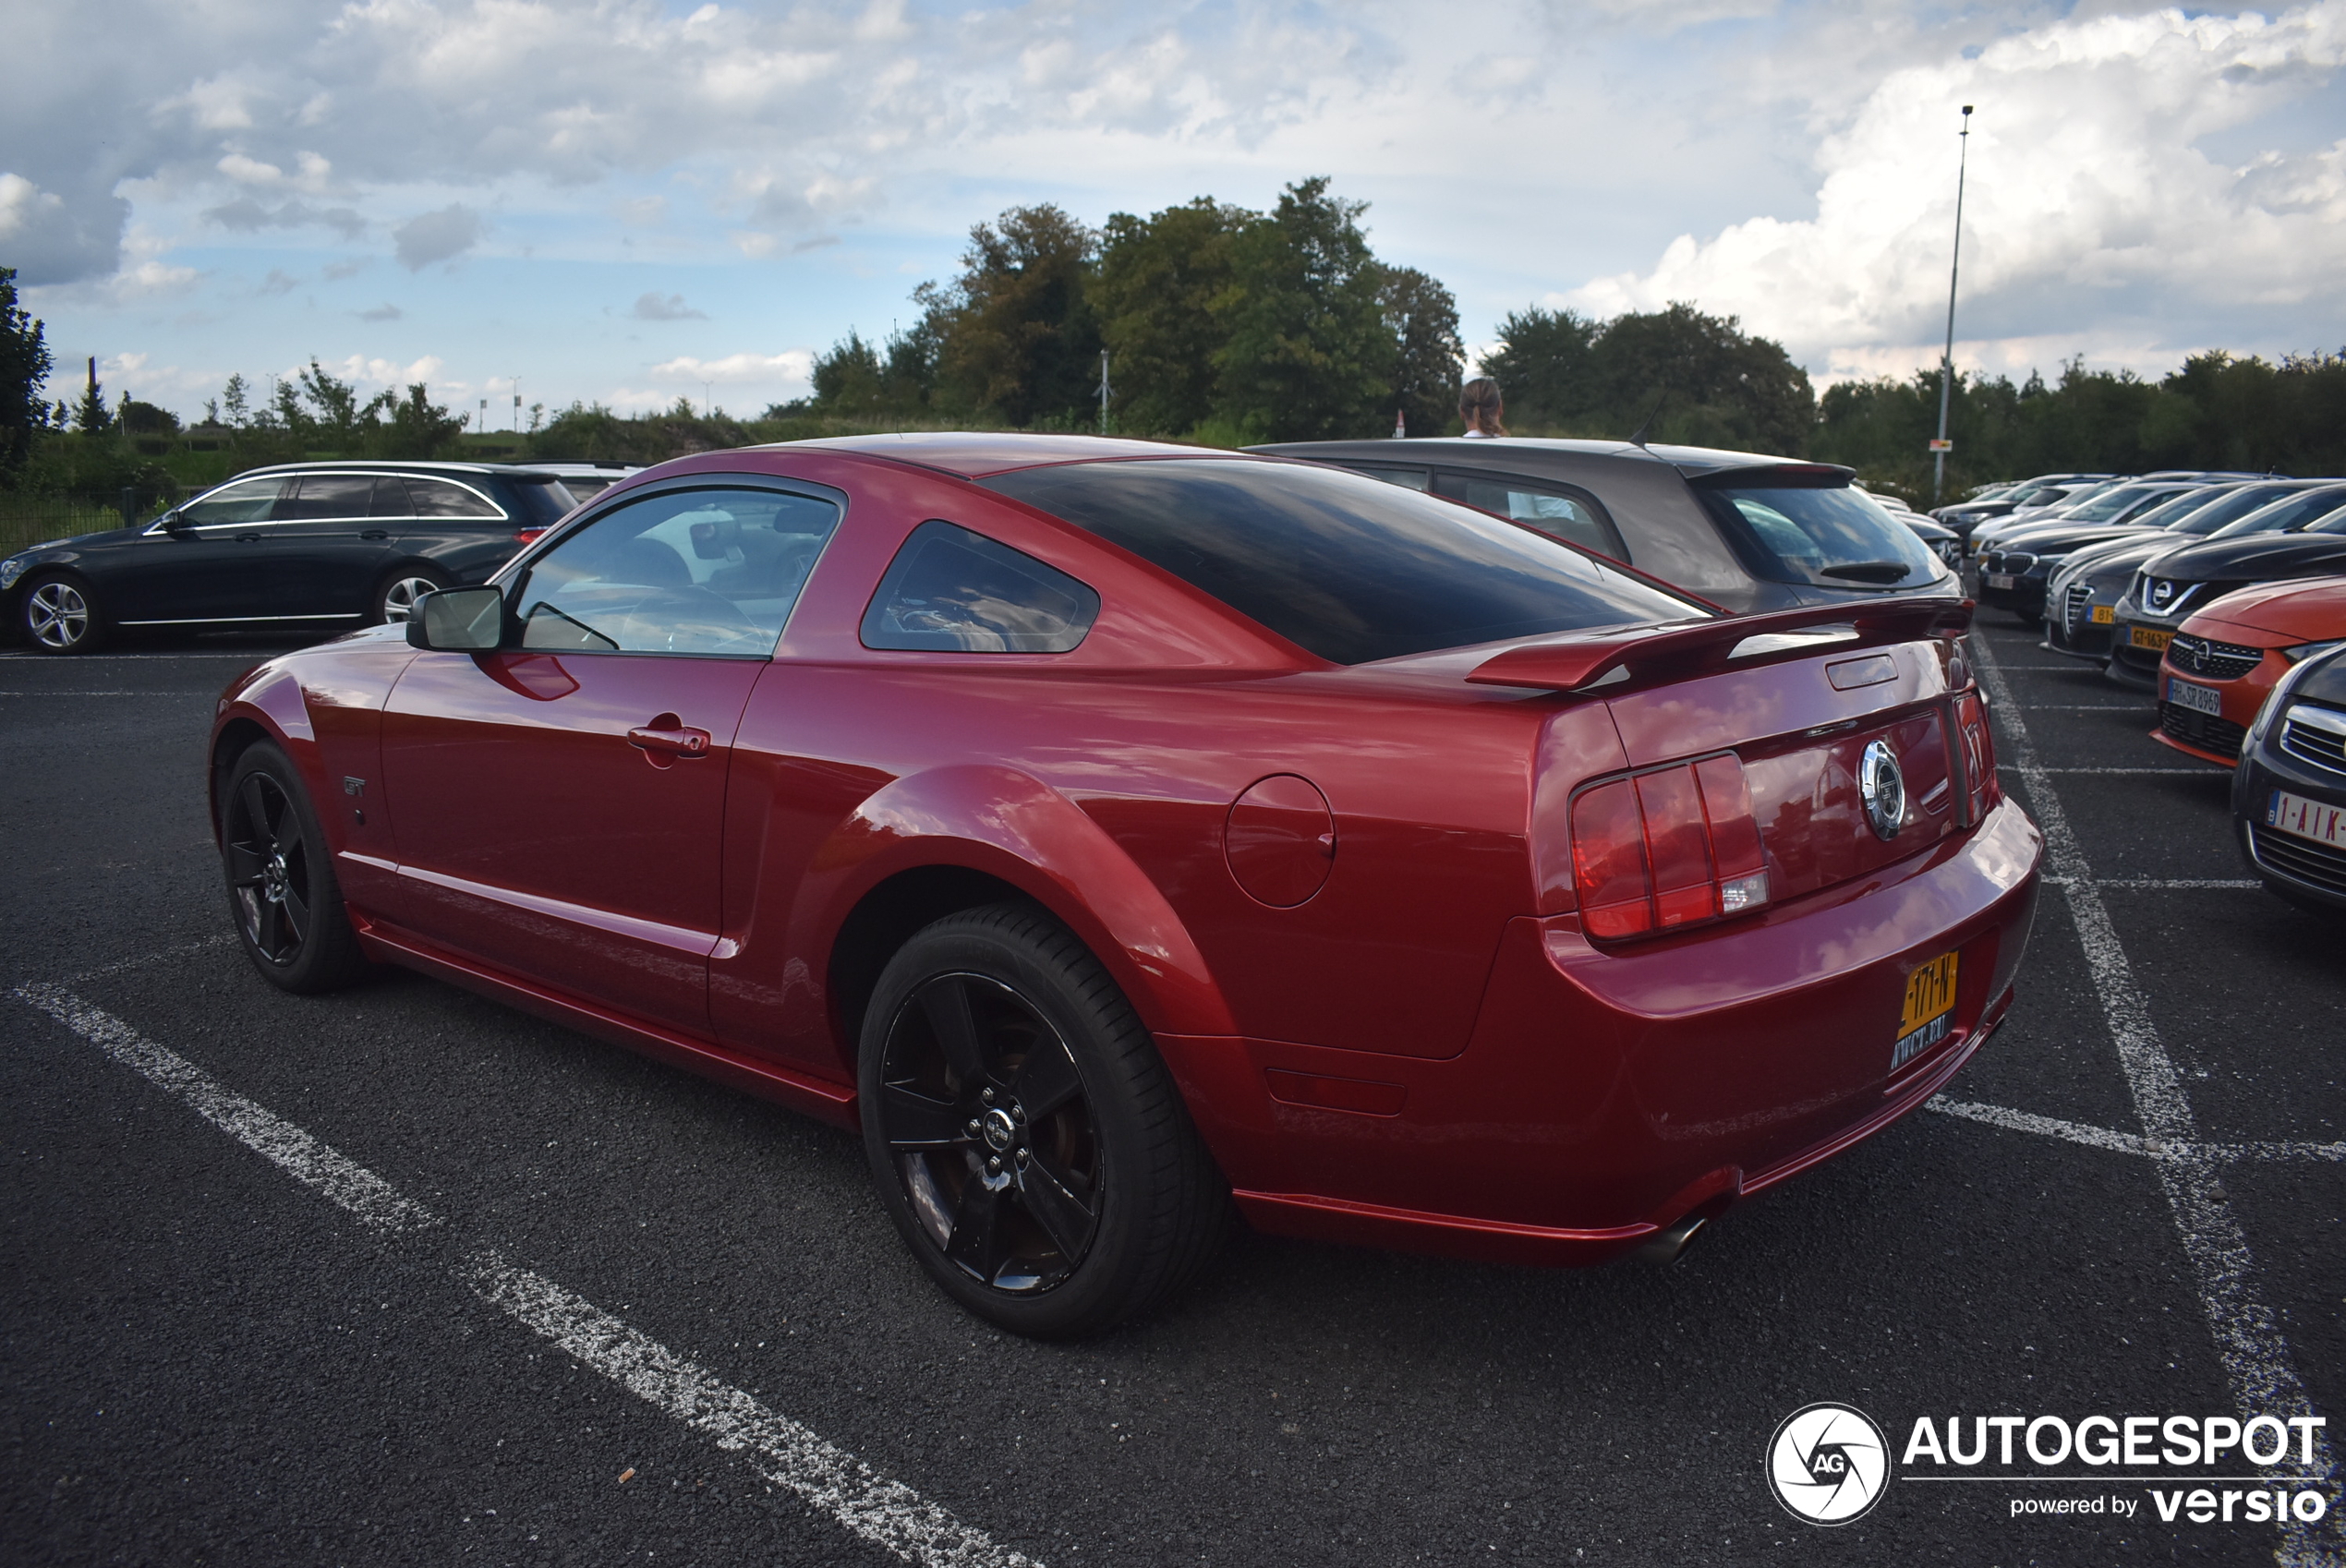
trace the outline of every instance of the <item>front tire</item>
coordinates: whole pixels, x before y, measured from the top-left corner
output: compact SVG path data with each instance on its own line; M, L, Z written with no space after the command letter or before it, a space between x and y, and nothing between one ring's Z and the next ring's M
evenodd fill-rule
M57 575L37 578L24 586L18 611L18 626L30 648L44 655L67 656L92 652L104 643L106 630L93 590L78 579Z
M1191 1281L1219 1242L1228 1212L1227 1193L1146 1030L1104 968L1067 929L1031 906L1002 904L955 913L920 931L885 966L866 1012L860 1044L859 1084L867 1164L890 1218L934 1280L965 1308L1008 1331L1042 1339L1088 1335L1161 1303Z
M451 579L444 573L430 568L410 566L393 571L378 585L371 607L371 624L403 623L413 616L417 600L426 594L442 590L451 585Z
M347 919L327 847L298 773L282 749L263 741L247 749L233 765L222 802L221 838L230 909L241 943L256 969L272 983L291 993L308 995L336 989L359 978L369 969Z

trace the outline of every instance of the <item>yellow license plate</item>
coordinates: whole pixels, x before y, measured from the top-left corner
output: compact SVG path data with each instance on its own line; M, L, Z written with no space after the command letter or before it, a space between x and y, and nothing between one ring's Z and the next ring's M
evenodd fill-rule
M2133 646L2153 651L2164 651L2171 639L2172 633L2167 631L2139 626L2130 627L2130 642Z
M2095 624L2111 624L2114 621L2114 606L2097 605L2091 608L2091 621Z
M1950 950L1911 973L1905 992L1901 1023L1891 1064L1893 1072L1945 1039L1951 1031L1959 954Z

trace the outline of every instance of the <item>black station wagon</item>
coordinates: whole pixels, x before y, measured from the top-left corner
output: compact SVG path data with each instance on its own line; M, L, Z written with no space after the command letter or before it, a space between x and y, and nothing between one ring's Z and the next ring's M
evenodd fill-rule
M573 498L556 475L531 469L466 463L347 463L291 464L248 472L175 507L145 525L41 544L0 561L0 614L16 635L35 651L59 655L89 652L117 633L285 627L332 631L406 618L420 594L480 583L574 507Z

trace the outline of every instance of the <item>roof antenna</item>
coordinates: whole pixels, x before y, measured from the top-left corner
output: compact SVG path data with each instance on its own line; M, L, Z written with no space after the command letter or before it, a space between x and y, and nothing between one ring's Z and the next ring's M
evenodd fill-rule
M1630 443L1642 449L1646 446L1648 435L1667 396L1666 389L1657 399L1655 404L1645 419L1628 439Z

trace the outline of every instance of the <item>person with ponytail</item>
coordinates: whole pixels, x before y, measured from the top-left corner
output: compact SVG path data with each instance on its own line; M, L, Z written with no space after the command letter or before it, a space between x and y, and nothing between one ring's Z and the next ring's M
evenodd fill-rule
M1505 437L1507 433L1503 423L1504 405L1498 383L1490 377L1478 377L1465 382L1461 389L1458 405L1459 416L1466 427L1464 434L1467 439Z

